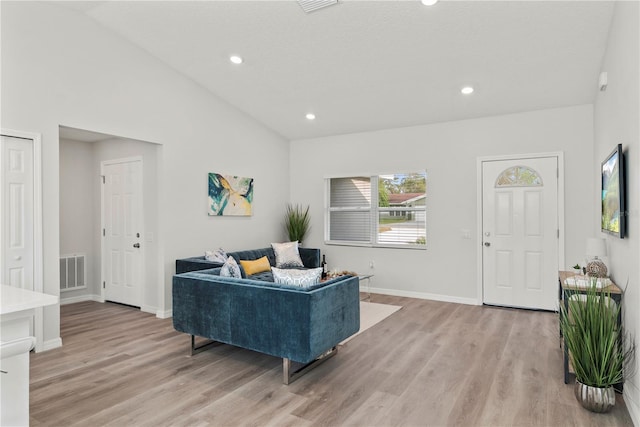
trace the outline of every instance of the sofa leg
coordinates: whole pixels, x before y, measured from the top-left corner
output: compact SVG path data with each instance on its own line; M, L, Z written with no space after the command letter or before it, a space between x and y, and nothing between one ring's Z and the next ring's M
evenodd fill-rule
M287 386L311 370L337 354L338 348L337 346L331 349L320 356L318 358L307 364L300 364L287 358L283 358L283 383Z
M223 344L221 343L216 341L210 340L208 340L203 344L196 346L195 341L195 336L191 334L191 356L192 356L208 349L209 348L219 345Z

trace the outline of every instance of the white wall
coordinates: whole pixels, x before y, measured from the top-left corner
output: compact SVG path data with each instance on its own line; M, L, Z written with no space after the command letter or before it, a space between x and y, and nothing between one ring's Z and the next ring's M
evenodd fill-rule
M597 206L592 229L593 235L605 237L608 241L610 273L614 281L626 289L623 299L624 324L636 343L640 345L640 242L639 200L640 190L640 4L636 2L617 2L616 4L606 51L601 70L607 72L609 83L606 92L597 92L594 111L595 141L593 175L597 181L592 199ZM618 143L622 144L626 155L627 175L627 190L628 234L624 240L600 233L600 163ZM636 375L625 383L624 392L625 400L636 425L640 425L640 351L636 357Z
M483 156L564 151L566 203L566 265L571 265L584 259L584 238L591 228L594 208L591 199L594 185L589 165L593 164L593 138L592 105L572 107L454 122L298 141L291 142L291 201L311 205L312 227L307 245L323 247L330 268L338 267L362 272L369 271L369 261L373 259L375 267L372 287L385 289L394 293L463 302L478 301L476 261L477 252L480 248L476 229L477 158ZM427 168L427 251L377 248L361 248L323 245L324 193L323 178L327 176L371 173L408 172ZM461 229L471 230L473 238L469 240L461 238Z
M289 196L288 144L283 138L241 113L141 50L124 41L78 13L44 2L3 2L1 6L1 123L6 128L42 133L43 183L44 291L53 295L59 295L59 156L58 125L64 125L162 145L161 174L158 178L160 188L158 245L163 261L159 284L158 310L164 314L171 314L171 279L176 258L199 254L208 248L220 246L231 250L263 246L282 237L278 225ZM207 172L218 172L255 178L254 216L249 218L215 218L206 216ZM45 342L55 342L59 336L59 307L45 308Z
M94 293L97 288L97 283L93 276L96 258L100 254L94 251L94 240L93 235L95 226L93 210L95 171L93 167L93 149L91 144L77 141L60 139L60 255L85 254L85 266L87 282L87 289L61 292L60 299L77 299Z

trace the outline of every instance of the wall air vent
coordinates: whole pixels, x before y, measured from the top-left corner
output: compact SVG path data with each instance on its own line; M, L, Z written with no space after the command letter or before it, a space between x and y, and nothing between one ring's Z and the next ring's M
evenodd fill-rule
M72 255L64 255L60 257L60 291L67 291L86 288L86 279L85 258L85 254L74 254Z
M330 6L338 3L338 0L298 0L298 2L304 11L304 12L309 13L324 7Z

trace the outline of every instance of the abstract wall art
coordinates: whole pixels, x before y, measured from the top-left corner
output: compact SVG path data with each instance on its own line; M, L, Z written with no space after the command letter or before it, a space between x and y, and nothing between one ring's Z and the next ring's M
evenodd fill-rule
M208 173L208 215L213 216L252 216L253 187L253 178L224 175L216 173Z

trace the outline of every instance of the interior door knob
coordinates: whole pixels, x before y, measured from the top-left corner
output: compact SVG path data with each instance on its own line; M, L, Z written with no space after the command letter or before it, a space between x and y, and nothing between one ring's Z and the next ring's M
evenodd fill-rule
M490 242L486 242L485 241L484 246L489 247L491 245Z
M132 245L134 246L132 247L136 248L140 248L140 244L138 243L136 243Z

